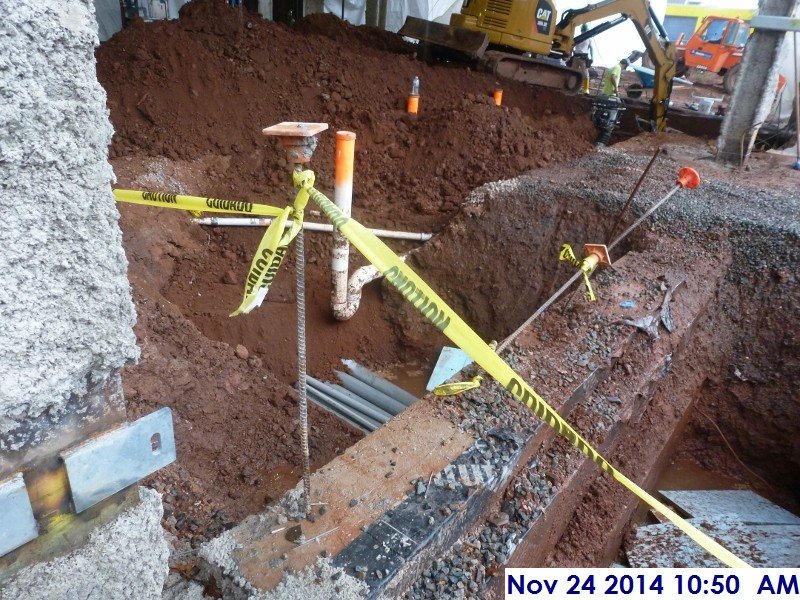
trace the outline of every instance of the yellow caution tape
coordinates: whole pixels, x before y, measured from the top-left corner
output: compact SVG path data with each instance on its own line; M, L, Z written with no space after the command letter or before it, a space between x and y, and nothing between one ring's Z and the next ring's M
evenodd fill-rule
M302 226L303 212L308 199L307 193L302 187L296 196L294 206L281 208L244 201L238 201L190 196L168 193L113 189L116 200L122 202L182 210L186 210L198 217L203 211L212 212L255 215L276 217L264 234L252 262L245 281L245 288L242 303L230 316L248 313L262 304L271 283L286 253L288 246ZM293 219L292 226L284 232L285 224L290 215ZM310 177L311 186L314 180L312 173Z
M207 198L166 193L115 189L113 192L117 201L129 203L191 211L198 213L205 212L210 212L267 216L279 216L284 210L281 208L244 201L227 200L215 198Z
M440 384L434 388L433 393L437 396L453 396L458 395L472 389L480 387L482 379L483 378L479 375L467 381Z
M569 244L564 243L558 256L560 261L568 262L581 270L586 290L586 297L588 301L593 302L597 300L590 282L589 275L593 272L598 263L589 263L586 259L578 260Z
M234 317L243 314L247 314L261 305L278 270L286 253L288 246L295 237L302 227L304 209L308 201L308 188L314 185L314 174L310 171L304 171L299 179L299 189L292 206L285 208L273 221L267 229L256 251L246 279L243 300L239 307L228 316ZM291 215L292 221L291 227L284 231L286 221Z
M514 396L583 453L631 492L665 517L712 555L730 567L745 568L749 565L682 518L668 507L641 488L615 468L604 458L551 407L440 298L417 274L405 264L380 240L360 224L344 214L323 194L308 185L308 194L320 207L333 224L385 277L410 302L441 331ZM302 185L301 177L295 174L295 185Z
M294 172L294 183L299 189L293 206L282 209L245 202L240 203L215 199L122 190L114 190L116 200L176 209L278 216L265 233L251 267L250 274L257 270L254 282L249 281L242 304L232 315L248 312L261 303L285 253L286 248L302 226L303 211L309 198L313 198L333 224L383 275L410 302L442 332L515 397L628 490L661 514L708 552L730 567L745 568L750 566L688 522L625 476L605 459L551 407L411 269L379 239L360 224L347 216L324 195L313 187L314 177L312 171ZM292 227L281 236L277 235L291 215L293 219ZM269 263L258 262L272 257Z

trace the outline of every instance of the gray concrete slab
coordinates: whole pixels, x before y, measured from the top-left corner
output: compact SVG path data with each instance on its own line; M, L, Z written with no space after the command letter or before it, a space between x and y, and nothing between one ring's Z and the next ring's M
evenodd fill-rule
M169 548L160 523L163 509L159 494L151 489L139 487L140 502L123 512L110 522L96 529L84 544L65 555L23 569L0 583L0 600L60 600L71 598L90 600L130 599L135 600L160 599L168 570Z
M754 567L785 568L800 568L800 527L787 525L744 525L736 515L723 515L708 519L691 519L690 522L719 542L738 557ZM721 568L726 566L708 553L671 523L639 527L632 538L626 545L626 552L631 568L695 568Z
M791 525L800 526L800 518L749 490L665 490L659 492L667 499L693 518L708 519L723 514L737 515L743 524L772 525Z

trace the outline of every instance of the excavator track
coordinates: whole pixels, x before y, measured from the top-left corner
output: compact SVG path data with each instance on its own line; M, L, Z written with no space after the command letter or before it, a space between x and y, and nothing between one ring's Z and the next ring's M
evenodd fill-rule
M583 76L580 71L566 66L559 62L551 59L530 57L493 50L489 50L484 53L480 61L482 67L500 77L522 82L556 89L569 93L576 93L582 88Z
M583 77L581 72L566 66L556 60L545 58L536 58L498 50L488 50L489 39L486 33L424 20L414 17L408 17L398 34L419 40L421 56L436 57L472 63L476 60L482 69L493 73L500 77L522 82L556 89L569 93L575 93L580 89Z

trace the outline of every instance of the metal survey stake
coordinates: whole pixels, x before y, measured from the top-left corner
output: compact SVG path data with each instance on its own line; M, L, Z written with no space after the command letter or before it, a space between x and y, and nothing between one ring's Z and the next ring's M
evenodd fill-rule
M608 244L607 251L611 250L617 245L663 204L669 200L677 191L684 188L693 189L699 185L700 179L696 171L689 167L685 167L680 170L676 185L663 197L657 201L642 215L620 235ZM498 345L497 350L498 354L504 350L548 308L581 277L585 274L579 270L552 295L521 325L517 329Z

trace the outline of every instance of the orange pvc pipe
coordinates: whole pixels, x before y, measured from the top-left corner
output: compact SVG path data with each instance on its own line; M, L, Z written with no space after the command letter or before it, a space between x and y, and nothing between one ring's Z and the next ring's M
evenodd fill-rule
M502 104L503 89L495 89L493 93L493 97L494 101L497 106L501 106Z
M352 187L354 163L354 150L356 137L355 133L347 131L336 131L335 161L335 182L337 186L349 183Z
M407 103L407 112L411 114L418 114L419 99L419 95L409 95Z

